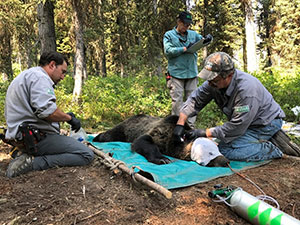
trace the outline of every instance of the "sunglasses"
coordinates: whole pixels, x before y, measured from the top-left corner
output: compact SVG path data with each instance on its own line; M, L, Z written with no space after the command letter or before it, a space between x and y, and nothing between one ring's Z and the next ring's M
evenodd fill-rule
M208 81L209 83L210 84L214 86L217 86L220 81L225 79L219 76L218 75L215 79Z

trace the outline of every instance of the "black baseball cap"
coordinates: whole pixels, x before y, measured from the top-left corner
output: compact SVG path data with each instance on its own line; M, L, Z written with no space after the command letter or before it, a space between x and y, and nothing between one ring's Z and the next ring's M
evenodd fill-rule
M186 24L189 24L193 23L192 18L192 17L191 13L190 13L186 11L182 11L182 13L181 11L177 18L179 19Z

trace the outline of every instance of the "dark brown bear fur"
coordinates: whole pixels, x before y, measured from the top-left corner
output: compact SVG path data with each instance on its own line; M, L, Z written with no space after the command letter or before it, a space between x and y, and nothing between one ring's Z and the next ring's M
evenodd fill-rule
M138 115L130 117L113 128L103 133L99 134L92 140L96 142L110 142L114 141L131 142L131 146L132 150L142 155L150 162L157 164L166 164L172 161L162 154L185 160L191 160L190 154L193 141L186 141L182 143L173 143L173 131L178 120L178 116L172 115L165 118L161 118L144 115ZM226 166L227 162L229 162L224 156L218 157L210 162L208 166ZM185 124L185 131L191 130L189 126Z

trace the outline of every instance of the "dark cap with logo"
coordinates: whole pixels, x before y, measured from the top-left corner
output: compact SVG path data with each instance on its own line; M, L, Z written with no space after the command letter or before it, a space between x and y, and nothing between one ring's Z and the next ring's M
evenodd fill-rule
M234 64L231 58L227 53L223 52L217 52L208 56L205 61L204 66L204 67L198 75L198 77L202 78L202 79L210 81L217 77L219 75L223 77L224 79L234 68Z
M191 13L187 12L188 11L184 11L180 13L177 18L179 19L186 24L190 24L194 21L192 21L192 17Z

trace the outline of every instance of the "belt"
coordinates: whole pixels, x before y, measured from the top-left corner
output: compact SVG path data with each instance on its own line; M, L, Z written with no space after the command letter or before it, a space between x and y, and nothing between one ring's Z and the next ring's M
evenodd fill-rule
M36 144L46 138L47 134L38 130L34 130L34 132L35 140Z
M9 140L8 143L9 144L13 146L18 148L20 151L28 153L33 153L37 151L36 145L41 141L45 139L47 135L46 133L35 130L34 133L33 137L33 141L34 147L35 145L34 151L28 151L30 150L26 147L26 143L25 140Z
M261 128L265 126L268 126L266 125L251 125L249 126L250 130L252 128ZM284 119L282 117L278 116L275 118L274 117L274 121L276 119Z

